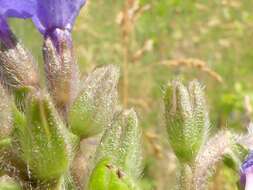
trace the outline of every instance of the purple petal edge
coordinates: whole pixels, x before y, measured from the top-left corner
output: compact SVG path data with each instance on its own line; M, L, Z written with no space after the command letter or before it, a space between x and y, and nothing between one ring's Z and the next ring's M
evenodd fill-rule
M45 34L58 28L58 29L67 30L71 31L76 18L79 13L80 9L82 8L86 1L87 0L45 0L41 1L37 0L37 8L35 16L34 15L33 20L36 26L41 33L45 35Z
M246 182L246 175L250 173L253 173L253 152L250 152L250 153L242 164L240 170L240 182L243 187L245 186Z

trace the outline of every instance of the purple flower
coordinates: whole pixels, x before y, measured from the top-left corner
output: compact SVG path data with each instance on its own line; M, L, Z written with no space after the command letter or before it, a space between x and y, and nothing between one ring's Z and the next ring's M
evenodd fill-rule
M38 30L43 34L45 39L49 37L52 41L56 49L60 54L62 42L66 42L68 47L72 49L72 44L71 31L76 18L81 8L85 4L86 0L34 0L37 5L36 11L33 17L33 21Z
M27 18L29 18L33 16L36 6L35 2L32 0L0 0L0 40L7 46L11 46L12 44L11 35L11 31L7 22L8 17Z
M72 103L77 93L77 89L79 84L79 76L78 67L74 58L73 53L71 31L76 18L81 8L85 4L86 0L35 0L37 5L36 11L32 19L35 25L39 31L43 34L44 38L44 43L43 52L46 74L49 90L59 111L62 115L66 115L68 108Z
M77 15L78 15L81 8L85 4L86 0L0 0L0 38L4 43L9 44L10 42L11 32L9 27L7 23L7 18L9 17L28 18L32 17L36 27L45 37L49 36L53 39L56 44L60 37L64 35L65 32L61 33L60 31L66 31L70 32L71 31Z
M241 179L240 180L242 186L245 187L245 190L252 190L253 188L253 153L252 151L243 163L240 170Z
M36 26L41 33L45 35L49 35L57 29L72 31L71 30L75 21L76 16L78 15L80 10L85 3L86 0L36 0L37 4L37 8L35 16L34 15L33 20Z

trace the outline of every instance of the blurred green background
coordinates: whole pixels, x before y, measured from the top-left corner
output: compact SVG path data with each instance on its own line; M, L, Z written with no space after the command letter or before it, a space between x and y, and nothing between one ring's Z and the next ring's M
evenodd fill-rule
M249 102L253 100L253 42L253 0L214 0L210 1L204 0L141 0L141 6L150 5L150 9L140 14L136 21L131 35L128 49L133 54L139 50L149 39L153 40L154 46L152 50L146 53L138 60L134 62L129 59L128 68L129 83L128 88L128 107L133 107L137 110L140 120L140 124L144 130L144 170L142 184L144 190L166 190L175 188L175 180L177 172L176 160L171 151L166 139L163 114L163 89L167 82L177 78L187 81L198 78L205 87L208 100L212 125L211 133L219 128L230 128L237 131L243 131L249 120L250 114L245 111L245 96L248 97ZM125 6L127 0L89 0L87 4L82 10L78 18L73 32L75 52L83 76L95 67L107 64L120 65L123 77L124 69L124 46L121 26L117 24L116 19ZM33 26L31 22L16 20L11 21L15 32L32 52L39 63L43 72L41 49L42 49L42 40L40 35ZM214 190L237 189L236 184L238 177L237 173L221 163L215 174L209 187ZM168 67L160 63L166 60L176 60L190 58L198 59L204 61L207 67L214 71L222 77L223 82L219 82L205 72L198 68L190 67ZM119 86L120 94L123 98L123 81Z

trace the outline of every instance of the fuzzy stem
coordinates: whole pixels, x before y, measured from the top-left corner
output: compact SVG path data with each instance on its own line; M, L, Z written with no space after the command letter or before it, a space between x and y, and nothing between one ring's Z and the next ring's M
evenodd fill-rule
M181 170L179 182L179 186L180 188L178 189L183 190L191 190L192 182L192 170L190 166L186 164L185 164L181 166Z

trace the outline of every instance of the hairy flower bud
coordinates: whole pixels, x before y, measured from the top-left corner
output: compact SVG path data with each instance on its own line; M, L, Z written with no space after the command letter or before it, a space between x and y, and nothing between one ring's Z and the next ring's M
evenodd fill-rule
M16 130L16 137L20 147L21 158L24 160L27 165L27 167L31 172L32 176L37 178L37 179L46 181L50 180L57 179L66 172L69 167L69 162L71 158L71 146L69 133L61 121L57 113L54 109L53 105L47 95L38 94L33 96L32 96L27 106L27 111L26 109L25 115L21 113L16 110L14 117L14 119Z
M121 143L119 147L119 157L117 162L124 170L128 175L137 180L140 175L141 169L142 156L141 153L141 130L138 124L138 119L136 113L132 108L131 110L127 110L122 113L121 123L120 123L122 127L122 132L120 140Z
M140 175L142 158L141 155L141 131L138 125L138 121L137 116L134 110L125 110L127 111L122 111L116 114L112 124L108 126L103 136L100 144L98 148L97 147L96 160L98 161L104 158L110 158L112 162L120 168L130 177L136 181Z
M97 69L87 77L83 84L82 89L78 97L71 108L69 114L69 124L73 133L81 137L81 138L85 138L96 134L102 131L104 127L108 125L111 121L117 105L117 91L116 89L119 77L119 71L117 67L111 65L101 68Z
M16 41L15 46L11 48L1 47L0 52L0 75L1 81L4 85L5 86L13 92L18 94L20 90L33 88L37 88L39 85L39 80L38 75L37 68L34 62L32 55L25 49L23 47L20 43ZM13 38L15 38L14 35Z
M73 56L72 41L71 37L68 31L64 31L57 29L53 34L45 39L43 51L48 88L52 96L59 111L64 115L67 113L69 107L72 103L76 96L78 91L79 81L79 74L78 67Z
M111 190L138 190L138 187L132 182L130 178L118 168L117 168L113 165L112 165L108 159L104 159L99 162L93 171L91 175L88 187L88 190L106 190L104 189Z
M221 131L215 135L208 140L202 147L197 156L195 160L194 166L193 181L193 189L204 190L208 187L207 186L208 178L212 175L216 168L218 162L222 160L226 154L230 154L238 142L239 139L229 131Z
M191 162L195 158L197 153L202 145L208 131L209 123L208 113L206 109L206 104L203 91L201 85L196 81L191 82L188 89L184 85L177 81L175 81L168 85L165 96L166 122L169 141L178 159L184 162Z

